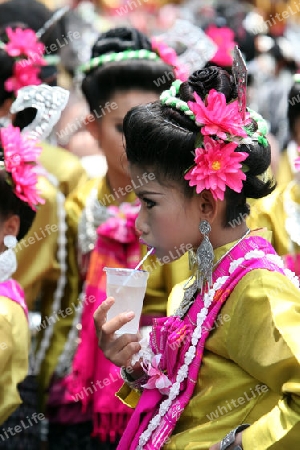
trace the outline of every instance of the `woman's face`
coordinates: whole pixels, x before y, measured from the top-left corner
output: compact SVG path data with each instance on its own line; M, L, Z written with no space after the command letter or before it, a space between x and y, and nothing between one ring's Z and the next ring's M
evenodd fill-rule
M154 247L157 258L164 263L177 259L188 250L197 247L201 241L201 237L198 227L200 220L199 202L196 196L187 199L180 190L180 187L167 187L162 185L154 179L155 175L153 174L145 176L143 171L135 166L130 166L129 168L135 192L141 201L141 208L136 223L136 227L140 235L140 239L150 247Z
M107 103L97 112L96 116L103 115L97 119L97 128L98 140L101 148L106 157L109 170L111 172L123 174L126 168L126 159L123 142L123 121L124 117L129 110L135 106L152 102L158 100L158 94L151 91L145 91L133 89L128 91L117 91Z

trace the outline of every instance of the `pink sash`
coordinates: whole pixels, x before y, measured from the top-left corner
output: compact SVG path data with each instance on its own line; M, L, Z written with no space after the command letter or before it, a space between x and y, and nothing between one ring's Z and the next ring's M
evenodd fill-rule
M276 264L262 255L267 254L277 255L275 251L269 242L258 236L249 236L230 252L221 262L213 275L213 282L224 276L228 277L222 288L218 289L208 310L208 314L202 326L202 334L195 349L196 353L188 370L188 376L180 385L180 392L161 419L159 425L152 433L147 443L143 448L149 450L159 450L171 435L181 414L191 398L198 379L206 340L222 306L240 280L249 272L256 269L265 269L285 273ZM173 384L176 380L178 369L183 365L185 355L191 344L191 340L198 314L204 306L203 298L199 293L189 311L183 319L173 316L166 318L154 319L152 332L150 336L150 345L154 353L162 355L160 366L161 371L167 374ZM156 389L144 389L139 402L130 420L127 428L118 446L118 450L137 450L139 443L139 439L157 413L160 405L167 398ZM251 258L244 260L242 264L237 264L235 269L229 271L231 262L243 257L252 250L255 250ZM257 252L257 249L265 253Z
M122 383L119 369L104 357L103 352L98 348L93 319L93 313L106 297L106 275L102 268L106 267L123 267L134 268L140 260L140 246L135 227L135 222L140 205L138 201L132 204L123 202L119 207L113 206L107 207L111 215L97 230L98 238L94 249L91 255L90 263L86 281L85 299L81 323L82 327L80 335L81 340L76 352L73 362L72 371L65 381L66 393L70 401L80 403L81 415L85 415L92 409L94 428L93 435L98 437L101 441L111 440L113 443L123 432L133 411L118 400L115 395Z

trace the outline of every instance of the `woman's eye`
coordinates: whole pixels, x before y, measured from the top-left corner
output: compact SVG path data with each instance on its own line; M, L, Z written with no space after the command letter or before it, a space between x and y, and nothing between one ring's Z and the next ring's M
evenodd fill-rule
M143 202L146 204L146 208L149 209L153 208L156 204L155 202L149 199L145 198L143 198Z
M116 130L120 133L123 133L123 125L121 124L116 124L115 126Z

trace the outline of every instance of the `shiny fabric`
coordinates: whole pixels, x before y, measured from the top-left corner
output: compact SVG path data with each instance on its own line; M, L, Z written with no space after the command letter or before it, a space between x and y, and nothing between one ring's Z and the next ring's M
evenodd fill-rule
M289 254L293 247L293 254L300 254L300 248L297 244L291 245L290 238L285 228L286 214L284 204L284 195L289 185L285 184L276 188L273 193L266 197L256 201L251 208L250 215L247 220L247 225L252 229L266 227L272 234L272 238L271 242L277 253L281 256ZM292 187L290 199L298 204L300 209L300 185Z
M79 158L68 151L59 147L56 147L46 142L41 143L42 151L40 158L40 162L45 169L56 177L59 182L59 188L64 195L67 196L74 190L86 182L88 177L81 163Z
M0 423L1 425L21 403L21 399L16 386L24 379L27 373L28 367L29 337L29 332L27 319L23 309L19 304L6 297L0 296Z
M168 443L164 446L164 450L208 450L210 446L219 441L232 429L242 423L248 423L252 425L243 432L243 450L287 450L299 448L300 416L300 345L299 341L300 305L300 292L284 275L262 269L257 269L247 274L238 284L227 300L215 322L215 328L206 341L200 377L198 379L193 396L183 413ZM174 288L169 300L168 314L175 310L182 295L182 284ZM123 400L134 407L138 399L136 394L129 391L125 385L119 393ZM216 261L226 252L232 244L228 244L215 250Z

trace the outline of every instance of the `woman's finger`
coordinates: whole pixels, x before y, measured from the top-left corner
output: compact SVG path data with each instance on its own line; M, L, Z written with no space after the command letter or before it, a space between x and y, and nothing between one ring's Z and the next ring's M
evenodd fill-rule
M114 303L114 301L113 297L108 297L96 310L94 313L93 317L94 319L94 323L96 330L99 345L101 340L102 334L102 328L106 321L107 317L107 313L108 311Z

